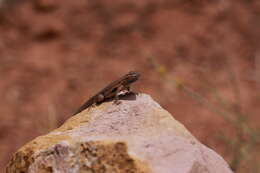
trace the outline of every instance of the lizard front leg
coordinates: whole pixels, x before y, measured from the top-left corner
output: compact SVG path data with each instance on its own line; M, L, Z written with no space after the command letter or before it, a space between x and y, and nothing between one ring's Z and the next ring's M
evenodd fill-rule
M127 93L132 93L136 95L138 94L138 93L130 90L130 86L126 86Z
M122 91L125 87L122 85L120 85L116 90L114 98L114 100L115 98L114 103L117 105L121 103L121 101L119 101L119 95L120 91Z

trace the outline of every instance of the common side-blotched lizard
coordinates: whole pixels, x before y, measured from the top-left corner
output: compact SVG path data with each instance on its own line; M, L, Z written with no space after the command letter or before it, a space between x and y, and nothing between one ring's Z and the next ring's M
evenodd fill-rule
M93 105L99 104L103 102L107 99L115 98L115 103L120 103L118 99L119 99L119 94L121 91L125 91L130 92L130 86L131 84L139 79L140 75L138 72L130 71L130 72L123 76L117 80L111 83L106 87L100 91L95 95L85 102L73 115L77 114L89 107Z

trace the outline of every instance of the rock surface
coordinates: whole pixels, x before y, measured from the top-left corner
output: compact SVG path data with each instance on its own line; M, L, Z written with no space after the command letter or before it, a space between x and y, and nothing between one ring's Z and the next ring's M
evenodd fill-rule
M20 173L24 172L33 173L46 173L50 172L69 173L85 172L90 173L96 172L121 173L149 173L213 173L217 172L224 173L232 173L225 161L216 153L202 144L197 140L186 130L184 126L174 119L167 111L162 108L149 96L145 94L139 94L137 95L130 95L122 97L121 104L116 105L111 102L106 102L96 107L92 107L72 117L68 120L59 128L44 136L40 136L19 149L13 156L7 167L7 173Z

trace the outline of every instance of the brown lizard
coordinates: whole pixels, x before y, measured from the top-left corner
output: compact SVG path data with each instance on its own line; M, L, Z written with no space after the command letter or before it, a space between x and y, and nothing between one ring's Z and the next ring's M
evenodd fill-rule
M130 85L134 82L139 79L140 75L138 72L130 71L130 72L123 76L117 80L111 83L106 87L100 91L95 95L85 102L73 115L77 114L89 107L93 105L99 104L103 102L107 99L113 98L115 99L115 103L117 104L121 103L119 101L119 94L121 91L125 91L130 92Z

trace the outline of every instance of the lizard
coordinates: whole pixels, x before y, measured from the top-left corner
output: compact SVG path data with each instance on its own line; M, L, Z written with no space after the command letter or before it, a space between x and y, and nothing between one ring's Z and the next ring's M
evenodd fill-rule
M73 115L77 114L81 112L89 107L93 105L101 104L103 102L107 99L111 99L109 98L115 99L114 103L118 104L120 103L119 98L119 93L122 91L130 92L130 85L139 79L140 75L139 73L134 71L131 71L129 72L120 78L114 81L108 85L103 89L86 101Z

